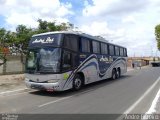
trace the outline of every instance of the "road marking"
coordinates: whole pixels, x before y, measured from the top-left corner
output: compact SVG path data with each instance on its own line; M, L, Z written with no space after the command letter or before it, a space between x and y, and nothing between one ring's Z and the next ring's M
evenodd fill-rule
M156 85L157 85L160 80L160 75L159 77L147 90L138 100L125 111L121 116L116 119L117 120L122 120L125 116L125 115L130 113L143 99L148 95L148 92L149 94Z
M61 98L54 101L48 102L44 104L37 106L40 107L41 107L51 104L62 101L63 100L73 97L74 96L69 96L67 97Z
M47 105L51 104L62 101L63 100L65 100L75 96L89 92L94 90L96 89L90 89L85 91L84 91L77 94L72 95L67 97L65 97L52 101L39 105L38 107L43 107Z
M19 95L32 92L36 92L38 90L29 90L22 92L18 93L8 94L4 94L0 96L1 98L1 96L4 97L9 97Z
M149 109L146 113L147 114L154 114L152 113L156 112L156 106L160 97L160 88L159 90L156 95L156 96L153 101L150 108Z
M17 92L25 90L28 90L28 88L22 88L24 89L19 89L10 91L0 92L0 95L2 95L10 93Z

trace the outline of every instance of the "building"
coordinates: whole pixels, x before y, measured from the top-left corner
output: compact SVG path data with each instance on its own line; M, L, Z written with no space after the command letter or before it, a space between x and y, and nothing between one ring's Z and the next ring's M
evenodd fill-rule
M128 61L127 66L129 67L133 67L133 63L134 64L138 66L140 65L143 66L149 65L152 61L160 61L160 57L128 57Z

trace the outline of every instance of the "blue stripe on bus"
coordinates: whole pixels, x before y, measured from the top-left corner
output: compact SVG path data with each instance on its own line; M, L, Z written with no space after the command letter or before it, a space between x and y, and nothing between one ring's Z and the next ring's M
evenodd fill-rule
M81 63L77 69L73 71L72 72L64 84L63 87L64 89L64 85L65 86L67 82L69 82L68 85L70 82L75 76L75 72L76 74L78 70L82 68L84 64L88 62L90 60L94 58L97 59L97 56L94 54L90 56L85 60L84 59L83 63ZM72 79L71 79L71 78L72 78Z
M78 70L82 68L82 69L82 70L81 71L85 69L86 68L91 66L95 66L97 70L98 68L99 67L99 76L100 78L104 77L109 69L112 68L115 62L118 62L117 64L116 65L122 61L119 62L118 61L121 60L125 61L126 63L126 59L124 58L118 58L111 63L108 64L110 64L108 68L107 68L105 72L101 73L100 70L100 69L99 65L97 63L93 62L90 63L83 68L81 67L84 67L82 66L90 60L93 59L97 59L97 56L96 55L92 55L90 56L85 60L84 61L81 65L80 63L80 65L76 70L72 71L70 75L64 84L63 87L64 89L64 87L68 82L68 86L69 85L71 81L72 81L76 74ZM98 60L97 61L98 63Z

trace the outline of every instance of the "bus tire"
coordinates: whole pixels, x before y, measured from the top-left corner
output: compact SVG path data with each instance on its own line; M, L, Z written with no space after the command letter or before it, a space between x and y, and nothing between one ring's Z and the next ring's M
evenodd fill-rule
M115 80L116 78L116 69L113 69L112 72L112 79Z
M73 90L77 91L81 89L83 84L83 82L82 77L78 74L77 74L74 79L73 82Z
M120 78L121 74L120 68L118 68L116 74L117 72L116 77L116 78Z

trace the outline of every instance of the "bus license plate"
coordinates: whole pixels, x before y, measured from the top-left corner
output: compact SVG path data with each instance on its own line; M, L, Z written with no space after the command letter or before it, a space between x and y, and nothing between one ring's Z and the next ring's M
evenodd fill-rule
M33 84L32 83L31 88L36 89L42 89L45 88L41 85L37 85Z

